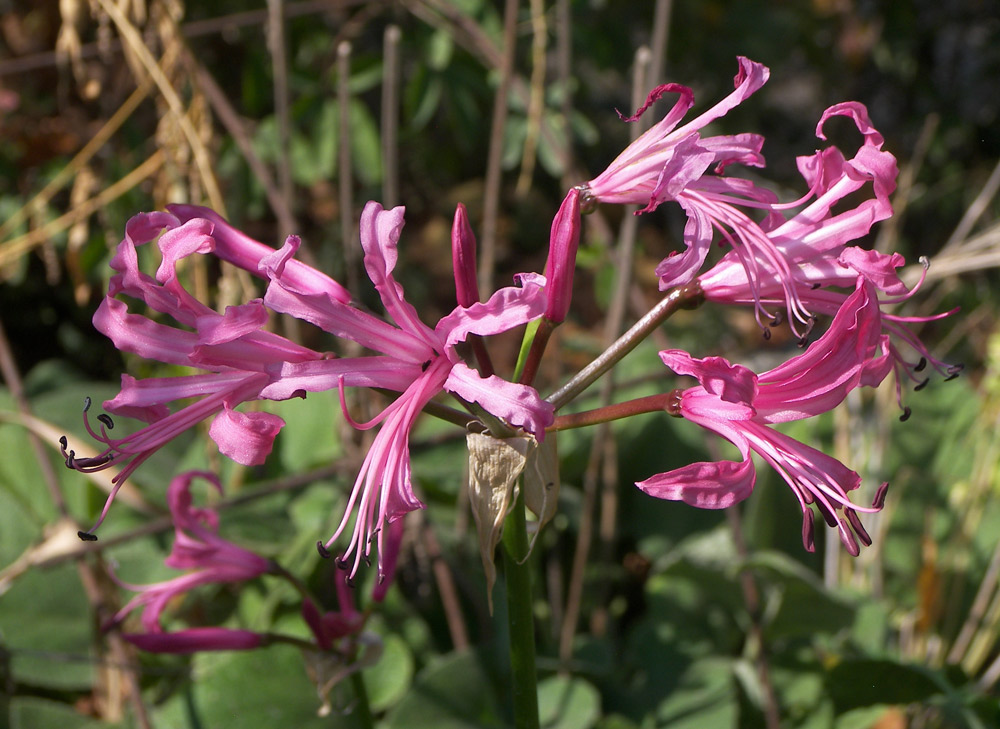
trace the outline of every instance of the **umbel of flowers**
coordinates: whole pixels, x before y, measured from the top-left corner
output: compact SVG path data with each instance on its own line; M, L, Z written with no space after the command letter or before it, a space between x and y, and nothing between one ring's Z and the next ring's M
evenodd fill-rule
M773 192L735 173L744 166L764 167L763 138L758 134L706 135L703 128L751 96L768 80L768 68L740 57L732 94L682 125L695 100L690 89L673 83L656 88L631 122L667 93L679 97L666 116L626 148L599 176L569 191L552 225L545 275L526 271L482 301L476 285L475 240L463 206L459 205L451 234L457 307L437 322L424 321L394 276L405 211L368 202L359 225L365 271L383 303L384 318L359 307L344 286L294 258L301 241L292 235L277 249L249 238L210 209L182 204L131 218L111 263L115 273L93 322L120 350L197 371L185 376L138 380L123 374L121 393L103 404L107 412L138 419L148 424L122 437L111 437L113 421L104 413L86 427L103 450L86 458L64 448L67 466L86 472L118 467L114 488L94 527L80 536L92 540L123 481L164 443L209 418L209 434L223 454L245 466L264 463L285 421L265 409L241 410L242 403L303 397L325 390L339 391L344 416L355 428L378 428L336 528L317 542L322 555L335 557L351 579L374 554L380 581L394 573L404 515L423 506L411 479L409 437L417 418L442 393L451 397L453 408L433 408L456 423L498 437L521 435L540 443L549 431L659 409L716 433L736 445L743 460L694 463L638 482L644 493L705 508L725 508L749 496L755 482L754 452L788 484L802 508L804 548L814 549L814 511L836 530L851 555L871 542L858 514L881 509L887 484L880 485L870 506L853 503L849 495L862 483L858 474L837 460L778 431L773 425L827 413L857 387L877 387L893 371L898 392L929 364L947 378L959 371L932 357L909 324L934 318L903 318L885 310L912 295L897 274L904 258L867 249L860 244L875 223L890 216L898 168L862 104L848 101L826 109L816 127L819 140L828 121L841 116L857 127L863 141L851 154L830 145L797 160L804 191L798 200L780 202ZM567 398L543 398L532 384L551 331L571 312L575 262L582 215L598 204L640 204L639 214L674 203L687 215L682 248L655 268L666 302L653 311L657 322L679 307L707 302L751 308L765 338L785 320L805 350L765 373L756 373L714 352L660 351L661 362L675 374L698 382L687 387L664 371L663 395L584 414L557 415ZM190 294L177 277L178 263L191 256L214 256L259 277L264 296L218 313ZM148 650L254 647L260 639L240 633L177 634L173 643L156 628L164 597L181 588L177 582L144 588L126 611L145 604L147 637L131 639ZM273 314L295 317L362 348L363 355L343 357L302 346L265 329ZM197 564L172 556L177 566L199 567L191 581L252 579L269 566L234 547L223 571L203 554ZM523 370L504 378L489 357L489 336L524 328L528 342ZM354 422L343 405L346 388L377 388L397 396L368 423ZM217 555L230 553L183 503L186 481L170 490L178 535L194 529ZM636 328L572 381L578 393L637 343ZM139 269L137 248L158 245L163 261L153 276ZM322 623L314 606L303 611L321 644ZM726 249L712 266L707 265L713 243ZM829 317L829 327L816 337L818 316Z

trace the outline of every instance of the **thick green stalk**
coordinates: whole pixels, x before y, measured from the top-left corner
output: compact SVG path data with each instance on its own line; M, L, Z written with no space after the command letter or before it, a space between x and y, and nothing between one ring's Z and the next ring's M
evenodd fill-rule
M515 504L504 525L503 540L504 569L506 588L514 717L516 729L538 729L540 725L538 703L537 680L535 661L535 642L530 573L527 560L528 546L523 490L519 489Z
M351 675L352 686L355 692L356 702L354 709L357 718L363 729L374 729L374 722L369 703L367 692L361 672L357 671Z

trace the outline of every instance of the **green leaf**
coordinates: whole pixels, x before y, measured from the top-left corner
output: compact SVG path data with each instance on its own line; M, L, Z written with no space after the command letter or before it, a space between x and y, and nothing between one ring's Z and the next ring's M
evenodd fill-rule
M82 688L90 686L92 679L91 635L92 618L87 599L73 565L67 564L47 570L36 569L29 571L16 580L0 602L0 622L6 647L11 655L11 671L15 679L43 687L62 688Z
M676 690L660 704L657 713L657 726L668 726L672 729L702 729L706 727L736 727L739 706L734 689L731 666L728 660L719 658L706 658L692 664Z
M464 652L450 655L431 664L419 674L412 688L387 716L383 726L387 729L487 729L505 726L499 717L498 703L480 655L475 652Z
M233 726L235 717L241 729L272 729L276 727L295 727L301 729L340 727L345 729L360 726L350 708L354 698L348 680L336 687L331 697L334 712L322 718L316 714L321 704L314 687L306 679L302 657L296 649L284 646L273 646L265 650L196 655L194 673L198 678L193 687L193 708L200 726L207 727Z
M111 729L132 726L127 720L113 724L95 719L90 719L70 705L34 698L16 698L11 703L10 725L4 724L12 729ZM0 717L1 722L8 717Z
M343 451L336 427L340 418L340 404L336 391L310 393L305 399L294 398L269 404L269 410L285 419L286 424L278 435L276 443L281 464L287 472L296 472L328 464L341 456Z
M350 125L350 143L353 169L361 182L367 185L374 185L380 183L382 179L382 170L381 143L378 126L365 105L356 100L352 100L349 111Z
M401 637L394 635L383 636L383 653L375 665L364 670L362 675L367 689L371 709L375 712L382 712L394 705L402 698L411 685L414 672L414 660L409 648Z
M888 660L844 659L827 673L826 684L839 714L855 708L880 704L906 704L911 702L924 701L948 691L947 685L942 678L929 669L914 665L906 665Z
M581 678L565 676L553 676L538 683L540 724L545 729L589 729L594 726L601 713L600 696L596 688Z

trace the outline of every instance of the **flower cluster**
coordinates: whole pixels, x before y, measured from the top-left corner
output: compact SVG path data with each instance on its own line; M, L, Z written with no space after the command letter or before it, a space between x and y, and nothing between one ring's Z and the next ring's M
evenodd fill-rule
M402 516L423 506L411 483L409 439L417 417L443 392L498 435L522 432L541 442L547 429L560 427L554 407L531 386L550 331L569 314L583 215L599 203L641 205L641 214L673 201L687 216L682 249L656 267L661 290L684 290L697 300L751 307L765 337L785 320L805 351L761 375L723 358L665 349L659 357L675 374L696 377L699 385L670 392L665 409L731 441L743 460L691 464L636 484L654 497L681 500L701 508L724 508L748 496L755 483L754 451L787 482L802 507L804 546L814 549L814 505L853 555L871 542L857 514L881 509L887 485L880 486L871 507L854 505L848 496L862 481L848 466L775 430L774 425L828 412L858 386L876 387L894 370L898 389L929 363L946 377L958 371L933 357L908 325L937 317L904 318L888 309L912 295L897 274L904 258L865 249L857 243L890 214L898 167L861 103L847 102L829 107L818 120L817 137L836 116L853 122L863 141L850 158L832 145L797 160L806 191L800 199L782 204L772 192L731 172L741 166L765 167L761 135L705 136L702 130L763 87L770 72L761 64L740 57L732 94L690 122L680 124L695 102L690 88L671 83L654 89L632 122L666 93L679 95L668 114L627 148L598 177L569 191L552 224L545 274L525 273L481 303L475 268L475 240L464 207L459 204L451 234L457 306L432 326L421 319L394 276L404 211L369 202L361 215L360 236L365 270L384 306L384 319L359 306L339 283L294 258L301 240L291 235L278 250L251 239L207 208L181 205L131 218L111 264L115 274L93 322L123 351L201 371L189 376L137 380L124 375L120 395L104 403L105 410L149 423L131 435L112 439L110 416L99 415L100 428L86 427L103 448L96 456L80 457L63 445L67 465L82 471L121 467L97 527L124 479L164 443L202 420L212 418L209 434L222 453L244 465L263 463L284 420L241 404L337 390L348 422L358 429L378 428L350 494L346 512L329 538L317 544L325 557L351 528L337 561L350 581L375 548L380 579L391 576L399 549ZM198 569L189 576L145 589L122 613L143 605L147 636L135 642L155 648L162 605L171 595L201 583L246 580L269 571L268 562L217 539L211 513L190 509L187 479L171 487L171 505L179 534L170 566ZM185 291L177 275L179 262L193 255L212 255L261 279L264 296L218 313ZM367 351L347 358L313 350L265 330L272 313L296 317ZM536 322L523 370L515 382L496 375L482 339ZM349 386L399 393L383 411L366 424L351 420L343 396ZM303 613L322 646L354 630L354 609L328 620L309 602ZM174 637L174 646L248 647L256 637L230 632ZM154 277L139 270L137 247L156 241L163 258ZM131 313L123 297L138 301L161 316ZM825 332L808 343L819 316L832 320ZM712 266L707 265L713 242L727 249ZM171 413L168 405L186 399L194 401Z
M683 252L668 257L656 268L661 290L692 283L707 301L752 307L765 337L785 319L804 347L818 315L833 316L831 327L802 354L759 376L718 356L699 359L677 349L660 352L661 360L677 374L696 376L699 386L675 392L667 411L723 436L739 448L743 462L695 463L639 482L639 489L661 498L681 500L703 508L724 508L748 496L756 479L749 451L757 452L791 486L803 510L803 545L813 551L813 502L853 555L859 554L858 541L872 543L855 512L880 510L887 485L879 487L872 508L853 505L846 494L860 485L860 476L839 462L765 425L827 413L858 385L877 387L892 369L896 372L897 398L904 378L926 385L917 375L929 363L949 379L962 368L937 361L907 325L950 315L904 318L882 310L913 295L895 273L905 262L902 256L863 249L854 243L892 213L889 197L896 187L897 166L862 104L848 101L828 108L817 123L816 136L825 141L824 126L832 117L849 117L863 137L862 145L850 160L834 146L797 159L808 191L800 200L780 204L773 193L748 180L725 174L733 163L763 167L762 138L752 134L703 138L699 131L759 89L768 80L768 68L741 56L732 95L682 127L676 127L693 103L692 90L674 83L656 88L630 121L634 121L663 93L677 93L680 97L667 116L632 143L604 172L581 188L587 202L646 203L640 214L675 200L687 214ZM715 265L702 273L710 247L716 238L730 249ZM916 362L907 360L899 347L902 342L920 356ZM856 203L836 213L833 208L853 193Z

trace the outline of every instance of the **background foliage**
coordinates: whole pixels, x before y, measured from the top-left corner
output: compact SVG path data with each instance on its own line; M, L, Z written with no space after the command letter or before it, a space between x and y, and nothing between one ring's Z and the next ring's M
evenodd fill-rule
M107 260L130 214L181 201L213 204L255 237L276 244L290 231L302 234L315 265L351 282L357 212L368 198L407 205L400 277L427 322L454 307L447 236L455 203L466 203L478 232L489 199L498 199L496 281L543 265L550 221L566 188L592 177L629 141L613 109L629 108L635 50L653 41L655 3L590 0L521 3L502 154L501 186L488 184L491 121L502 56L502 9L484 0L272 2L284 18L284 44L267 43L268 8L241 0L183 4L176 0L79 2L0 4L0 265L5 389L0 394L0 724L14 726L354 726L350 692L333 691L334 713L324 718L300 657L289 647L187 658L138 656L96 627L126 596L103 576L109 563L130 583L163 579L170 540L163 498L170 475L185 467L216 467L227 487L222 531L300 574L333 607L330 568L313 546L338 520L364 446L341 421L333 396L275 404L288 423L266 467L237 469L196 434L172 443L132 477L134 501L117 505L95 550L76 541L76 523L89 525L105 495L91 480L61 467L55 440L65 431L82 437L80 403L114 396L120 372L160 376L169 370L123 357L89 324L108 277ZM652 415L617 423L599 449L590 430L562 434L560 510L533 555L543 718L546 727L832 727L988 727L1000 724L1000 502L1000 338L997 318L998 206L1000 8L996 2L673 2L662 72L651 79L692 85L700 109L728 92L738 53L771 66L771 83L716 125L724 132L757 131L766 135L767 177L786 200L798 197L795 156L815 150L814 125L825 106L846 99L864 102L902 167L893 217L872 244L935 261L916 313L962 306L962 313L921 333L941 358L965 362L967 377L906 396L915 416L900 424L892 391L851 401L827 418L799 424L792 434L845 460L872 482L891 481L887 508L869 523L876 544L854 561L833 551L802 552L796 504L773 477L728 515L648 499L630 484L655 472L714 455L694 427ZM463 488L464 442L455 430L425 421L415 439L414 473L429 509L410 518L398 583L371 623L384 639L384 659L364 675L381 727L503 727L509 724L503 620L491 621ZM746 361L786 355L792 344L777 334L765 350L750 315L707 308L677 317L625 363L617 391L622 399L668 388L654 351L665 343ZM602 211L586 220L575 315L549 347L560 352L540 381L551 388L598 352L620 213ZM246 589L192 594L171 613L180 624L225 624L302 633L291 592L265 579ZM659 210L639 220L632 317L657 299L652 267L677 244L683 220ZM224 268L189 271L200 293L222 306L245 299L246 283ZM385 30L399 28L398 69L386 63ZM398 114L388 113L386 86L398 89ZM108 139L80 155L103 129Z

